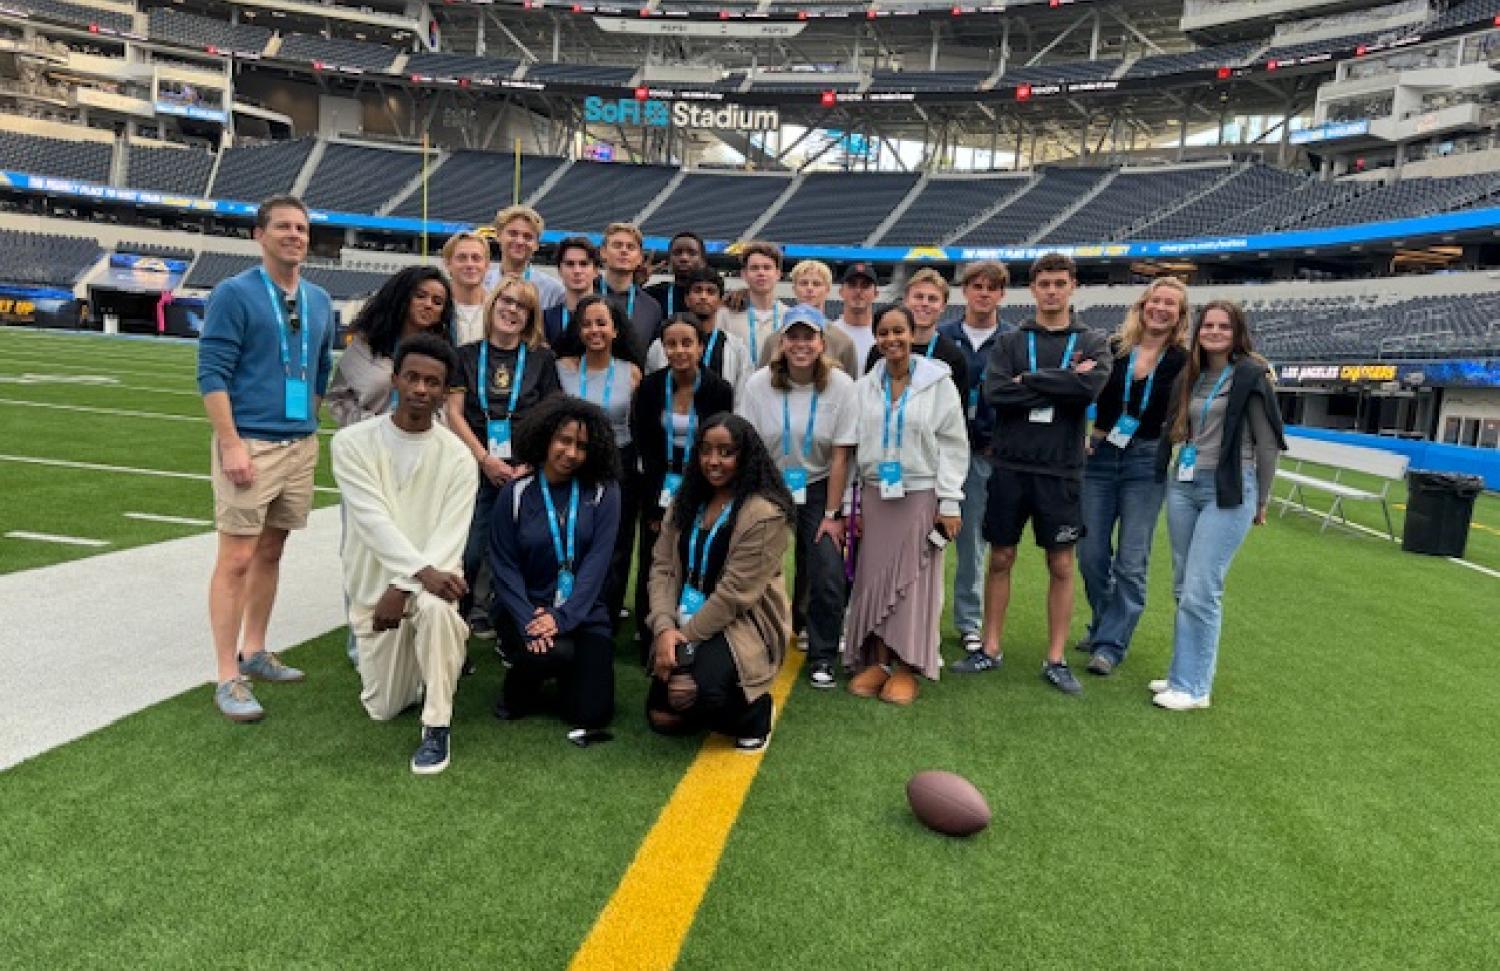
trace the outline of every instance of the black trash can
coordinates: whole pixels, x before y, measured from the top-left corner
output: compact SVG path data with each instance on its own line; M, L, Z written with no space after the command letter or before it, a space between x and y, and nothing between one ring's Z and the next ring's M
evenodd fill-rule
M1408 475L1408 495L1402 546L1404 551L1433 555L1461 557L1465 551L1475 499L1484 487L1483 479L1477 476L1454 473L1411 471Z

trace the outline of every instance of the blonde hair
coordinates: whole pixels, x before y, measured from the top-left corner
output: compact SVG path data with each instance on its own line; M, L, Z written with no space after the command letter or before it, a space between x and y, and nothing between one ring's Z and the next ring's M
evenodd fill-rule
M543 344L544 340L543 315L538 290L533 284L517 277L505 277L489 296L485 304L483 314L485 336L487 340L494 317L494 310L501 297L511 290L515 291L516 298L527 301L530 309L520 335L521 342L533 349Z
M520 205L513 205L499 211L495 217L494 226L496 230L502 230L504 226L517 219L522 219L528 222L533 228L539 241L545 226L544 220L536 210L528 206Z
M619 233L626 233L633 237L638 247L643 247L643 235L640 229L635 224L627 222L612 222L605 227L602 237L606 242L610 237Z
M932 267L925 267L918 270L906 283L903 289L903 294L907 293L915 286L922 284L930 285L939 290L945 303L949 300L950 286L946 279Z
M1131 306L1115 335L1117 357L1125 357L1139 344L1144 334L1143 313L1145 305L1155 291L1163 287L1175 290L1179 297L1178 320L1168 343L1186 349L1191 316L1187 285L1175 277L1165 276L1154 279Z
M789 277L794 283L800 278L806 275L814 275L823 283L831 288L833 280L832 271L828 265L818 260L803 260L794 266Z
M462 231L450 237L444 244L440 253L441 261L446 264L451 261L459 246L466 242L472 241L478 244L483 252L486 262L490 261L489 244L487 240L470 231Z

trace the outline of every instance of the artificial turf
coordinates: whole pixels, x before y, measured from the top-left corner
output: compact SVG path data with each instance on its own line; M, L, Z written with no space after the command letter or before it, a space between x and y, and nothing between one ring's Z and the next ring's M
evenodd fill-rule
M1467 967L1492 964L1500 834L1491 817L1500 774L1490 750L1500 685L1484 675L1500 581L1440 559L1403 554L1395 544L1291 515L1253 531L1229 578L1222 659L1211 711L1171 714L1150 708L1144 681L1164 673L1170 653L1170 559L1164 527L1158 533L1148 608L1127 663L1112 679L1085 678L1083 698L1064 698L1041 684L1043 569L1039 552L1022 549L1003 671L969 679L945 676L907 709L796 687L679 961L681 968L1115 966ZM499 724L487 712L502 674L479 641L479 673L461 683L455 714L453 767L436 779L413 778L405 766L418 734L414 712L385 725L367 720L337 631L289 653L310 682L259 690L270 715L259 726L233 726L214 715L205 686L0 774L0 965L23 966L563 966L578 946L697 748L695 742L651 736L640 717L645 678L622 651L614 742L579 751L552 719ZM0 529L105 530L116 548L180 535L190 528L120 522L123 509L208 517L208 483L0 465ZM207 426L45 411L0 405L5 451L204 472ZM923 768L946 768L970 776L995 807L994 826L973 840L942 839L919 828L904 807L903 782ZM97 387L0 384L0 396L196 415L196 399ZM155 358L125 344L124 360L92 363L144 371ZM0 378L18 372L9 338L0 342ZM1500 567L1488 548L1476 530L1469 557ZM1500 523L1489 496L1475 521ZM162 384L192 389L188 367ZM5 540L2 570L19 569ZM1086 616L1080 584L1075 635ZM112 447L128 461L91 454Z

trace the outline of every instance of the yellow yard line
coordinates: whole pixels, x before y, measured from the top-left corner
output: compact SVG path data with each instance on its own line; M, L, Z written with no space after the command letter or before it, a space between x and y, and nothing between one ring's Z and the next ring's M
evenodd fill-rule
M670 968L675 963L763 756L736 752L732 742L718 735L708 739L667 803L570 966L571 971L597 971L616 968L637 971ZM771 691L778 718L802 665L803 655L792 647Z

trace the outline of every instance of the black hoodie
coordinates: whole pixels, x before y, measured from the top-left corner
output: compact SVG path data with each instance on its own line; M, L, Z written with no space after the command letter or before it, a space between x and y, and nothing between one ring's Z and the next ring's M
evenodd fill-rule
M1105 334L1081 326L1074 318L1064 330L1048 330L1029 318L1019 329L999 336L991 350L982 394L997 414L992 446L996 466L1022 472L1072 478L1081 478L1085 462L1086 413L1108 380L1114 361ZM1052 407L1052 421L1043 423L1030 420L1033 409ZM1086 358L1095 361L1095 367L1086 374L1074 370L1074 365ZM1030 370L1029 342L1035 340L1037 369ZM1071 362L1062 360L1068 341L1076 335Z

